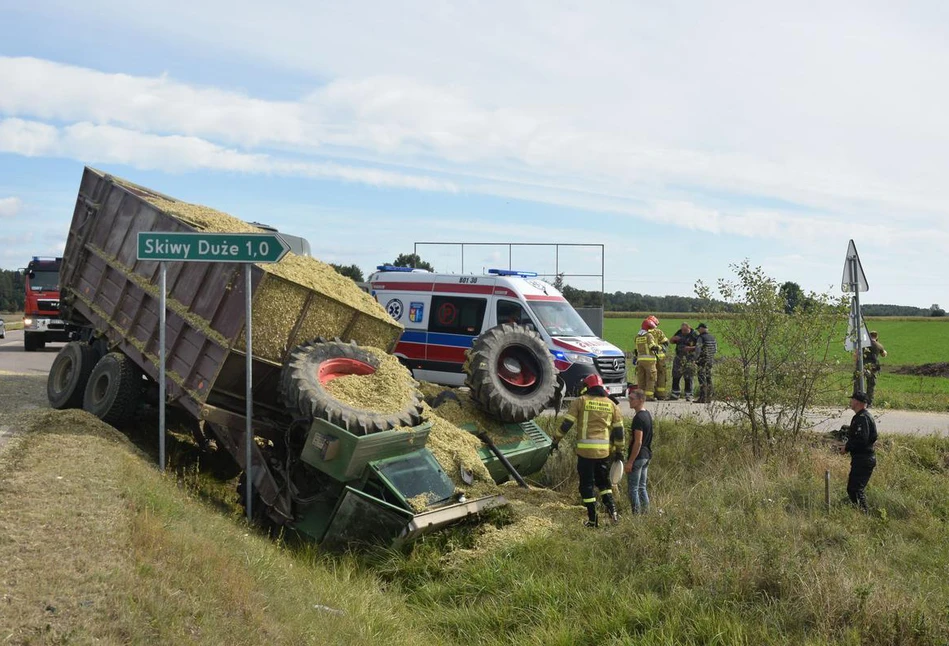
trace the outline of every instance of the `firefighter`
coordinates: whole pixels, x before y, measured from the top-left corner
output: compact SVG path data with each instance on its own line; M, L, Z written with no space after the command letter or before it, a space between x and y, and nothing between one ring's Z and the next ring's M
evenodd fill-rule
M647 318L656 325L652 331L655 342L659 345L659 349L656 353L656 377L655 396L657 400L664 400L668 398L667 375L668 375L666 358L670 341L659 327L659 320L656 316L652 315Z
M641 329L637 334L634 345L633 359L636 366L637 382L639 387L645 394L647 401L656 401L657 361L657 353L661 350L661 346L657 343L653 332L656 328L656 323L648 317L642 322Z
M580 495L588 514L587 527L598 527L597 500L595 489L599 489L599 494L612 522L617 522L618 518L609 473L611 459L621 459L624 446L623 418L618 405L609 398L602 379L598 374L591 374L584 378L582 395L572 402L559 429L555 431L552 451L558 450L560 441L579 420L576 443L577 465Z

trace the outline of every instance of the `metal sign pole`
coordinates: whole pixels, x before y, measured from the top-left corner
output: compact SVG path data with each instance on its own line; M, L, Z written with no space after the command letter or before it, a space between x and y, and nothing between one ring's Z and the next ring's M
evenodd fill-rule
M166 425L166 304L167 278L167 263L163 261L160 265L160 286L159 345L159 360L160 364L159 373L159 471L164 473L166 460L165 453Z
M248 521L252 519L252 491L253 487L252 450L253 435L252 422L253 407L252 392L252 294L251 286L252 264L248 263L245 267L245 312L246 322L245 326L246 348L246 390L245 394L246 406L245 462L246 486L246 509Z
M859 284L853 283L854 297L854 328L856 332L857 367L858 375L859 390L865 393L865 380L862 349L862 335L863 329L861 324L862 320L861 316L859 294ZM855 256L851 258L852 274L857 281L857 257Z

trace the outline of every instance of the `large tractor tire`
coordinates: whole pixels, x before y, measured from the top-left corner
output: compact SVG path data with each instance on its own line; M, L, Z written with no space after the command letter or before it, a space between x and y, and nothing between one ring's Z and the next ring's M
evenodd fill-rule
M59 352L54 360L49 373L47 383L47 393L50 406L55 409L82 408L85 389L97 360L96 351L88 344L74 341L66 344Z
M420 395L416 390L408 403L400 412L388 414L355 408L334 398L325 386L335 378L351 375L368 375L374 373L379 366L379 360L375 355L353 343L318 340L295 348L281 374L281 393L286 404L294 414L311 419L321 418L339 426L358 436L405 426L415 426L421 422L421 404Z
M120 352L112 352L100 358L92 370L83 396L83 409L95 415L108 424L118 427L132 417L140 401L142 393L142 372L132 360Z
M552 356L546 344L537 332L524 326L509 324L503 324L490 329L475 340L465 364L466 384L471 389L471 397L488 414L504 423L518 423L534 418L551 405L557 390L557 373Z

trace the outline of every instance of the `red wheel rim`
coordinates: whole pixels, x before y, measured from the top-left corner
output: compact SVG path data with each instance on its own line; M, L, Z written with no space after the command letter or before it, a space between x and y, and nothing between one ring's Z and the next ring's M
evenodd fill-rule
M374 374L376 372L376 368L364 362L349 358L336 358L322 362L319 367L317 377L322 386L337 378L345 376L356 375L362 376Z
M497 361L497 374L502 381L518 388L526 388L535 384L537 380L537 372L530 354L516 347L510 347L502 351Z

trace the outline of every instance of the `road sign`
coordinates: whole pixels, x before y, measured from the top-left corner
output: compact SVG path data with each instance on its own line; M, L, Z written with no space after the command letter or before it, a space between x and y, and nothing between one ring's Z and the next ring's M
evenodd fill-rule
M853 351L857 349L857 341L854 322L855 317L852 311L848 320L848 329L845 341L845 349L848 351ZM859 322L858 326L860 331L860 349L870 347L870 339L868 329L862 315L859 315Z
M201 262L272 263L279 261L289 250L289 246L279 235L270 233L185 233L163 232L138 232L137 260Z
M854 291L863 292L868 291L868 283L864 272L853 240L850 240L844 267L841 285L842 291L846 293Z

